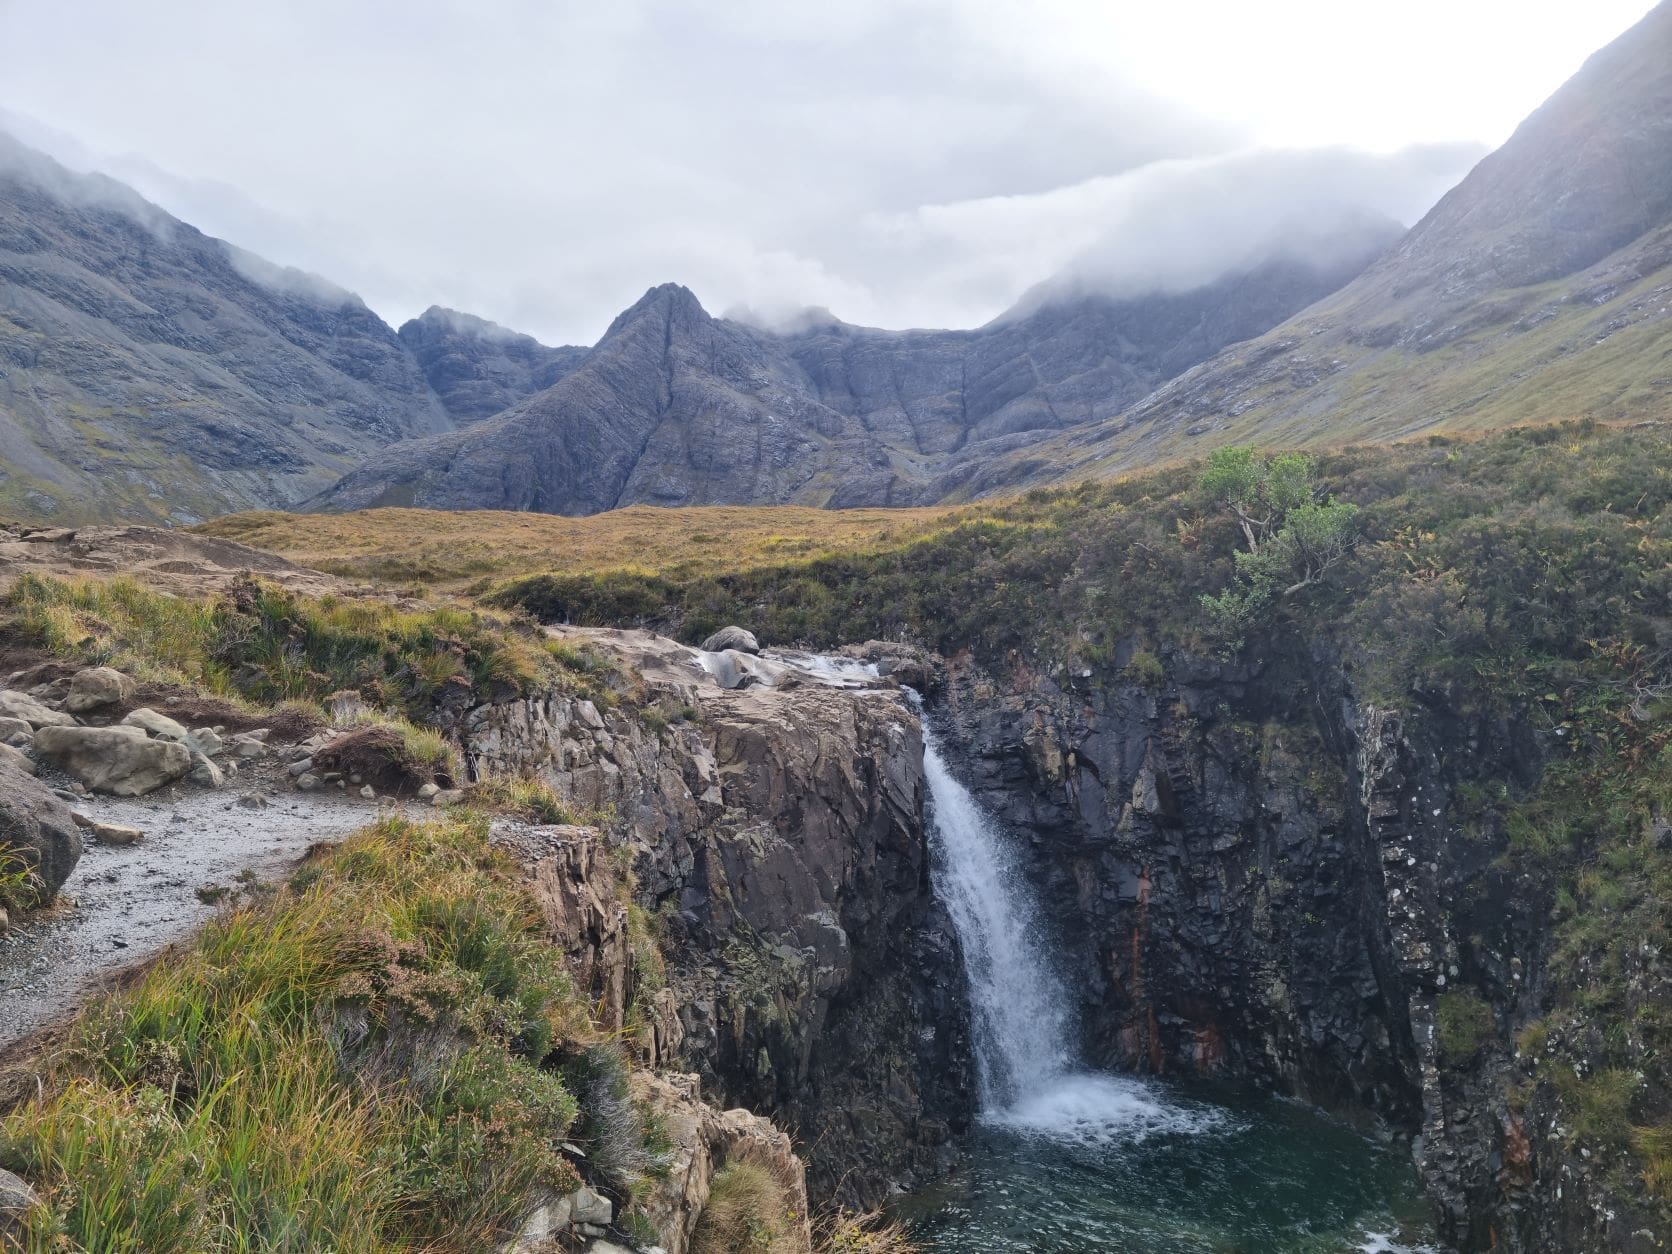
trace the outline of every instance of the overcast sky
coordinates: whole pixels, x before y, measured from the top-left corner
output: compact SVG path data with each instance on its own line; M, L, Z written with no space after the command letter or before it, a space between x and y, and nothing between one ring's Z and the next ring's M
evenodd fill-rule
M1409 224L1598 48L1650 9L1648 0L1407 0L1395 7L1324 0L1166 0L712 0L268 0L0 0L0 125L76 166L112 172L200 228L353 289L395 323L439 302L560 342L592 343L618 311L659 281L683 281L715 312L746 306L765 318L817 304L852 322L967 327L996 316L1031 285L1089 257L1112 279L1189 283L1280 227L1310 226L1346 209L1382 212Z

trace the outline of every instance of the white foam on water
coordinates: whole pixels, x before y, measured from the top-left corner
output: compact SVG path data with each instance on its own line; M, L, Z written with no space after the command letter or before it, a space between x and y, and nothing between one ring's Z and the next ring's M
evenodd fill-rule
M1410 1246L1399 1243L1389 1234L1368 1232L1361 1234L1361 1243L1354 1248L1364 1254L1437 1254L1434 1247L1426 1245Z
M1233 1124L1224 1111L1205 1105L1182 1105L1162 1099L1152 1086L1136 1079L1084 1072L1065 1075L1046 1087L1022 1094L1007 1107L982 1115L983 1122L1043 1140L1099 1148L1138 1144L1158 1136L1196 1136L1231 1130Z

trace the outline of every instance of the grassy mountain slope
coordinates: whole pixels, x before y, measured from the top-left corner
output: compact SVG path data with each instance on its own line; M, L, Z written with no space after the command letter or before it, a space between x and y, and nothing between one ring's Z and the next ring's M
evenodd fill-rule
M1028 453L1032 481L1172 460L1224 443L1321 444L1394 439L1427 429L1483 430L1520 422L1585 417L1607 420L1662 417L1672 405L1672 4L1663 3L1586 65L1419 223L1398 246L1347 286L1256 339L1241 343L1172 381L1102 429L1073 432Z

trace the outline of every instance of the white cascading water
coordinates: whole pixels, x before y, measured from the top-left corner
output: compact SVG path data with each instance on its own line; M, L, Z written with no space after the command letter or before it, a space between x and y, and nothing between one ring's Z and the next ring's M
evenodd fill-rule
M931 836L936 862L936 889L947 908L962 945L975 1022L976 1058L983 1105L988 1111L1008 1108L1027 1094L1041 1091L1070 1071L1069 1031L1072 1026L1066 995L1054 971L1041 959L1045 948L1032 898L994 825L969 791L952 774L926 722L924 728L924 767L931 800Z
M975 1031L975 1047L983 1119L1026 1133L1082 1143L1134 1142L1154 1133L1199 1133L1219 1125L1221 1113L1206 1106L1181 1107L1166 1102L1141 1081L1087 1071L1079 1065L1074 1042L1080 1029L1069 996L1049 959L1049 941L1040 926L1036 903L1003 834L965 786L951 772L927 718L923 726L925 774L931 800L930 831L936 890L948 909L964 953Z

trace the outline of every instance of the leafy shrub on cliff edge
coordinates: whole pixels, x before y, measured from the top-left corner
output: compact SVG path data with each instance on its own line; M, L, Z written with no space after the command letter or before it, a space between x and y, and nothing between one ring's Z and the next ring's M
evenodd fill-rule
M44 1068L42 1090L0 1124L0 1161L41 1188L54 1218L29 1230L25 1249L178 1249L476 1250L491 1244L537 1192L575 1187L576 1173L554 1150L578 1114L575 1100L555 1070L540 1064L558 1042L590 1034L585 1008L574 1001L560 954L540 939L537 914L509 863L488 845L483 823L469 819L419 825L386 818L304 868L287 892L219 917L187 952L151 971L136 988L95 1006Z
M1465 1062L1476 1056L1496 1035L1496 1022L1490 1007L1472 989L1452 988L1439 995L1437 1007L1437 1028L1441 1049L1451 1062Z

